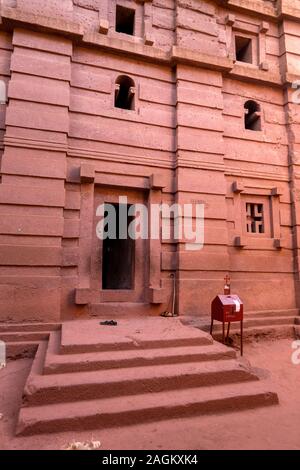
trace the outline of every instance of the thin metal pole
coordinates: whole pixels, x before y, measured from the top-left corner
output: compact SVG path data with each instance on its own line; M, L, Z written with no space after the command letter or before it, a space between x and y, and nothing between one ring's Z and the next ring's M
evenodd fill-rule
M241 320L241 356L243 356L243 320Z
M171 275L173 276L173 291L172 308L172 316L175 316L175 308L176 292L176 276L175 274Z
M227 337L226 341L228 344L230 329L231 324L229 321L228 326L227 333Z

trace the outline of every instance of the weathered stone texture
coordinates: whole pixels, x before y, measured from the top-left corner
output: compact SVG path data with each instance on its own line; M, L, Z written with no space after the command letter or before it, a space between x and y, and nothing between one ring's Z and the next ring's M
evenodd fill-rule
M176 273L176 309L183 315L207 315L211 299L222 290L224 275L230 271L234 288L243 300L247 310L299 309L299 158L300 152L299 131L300 111L290 84L300 76L300 9L299 2L281 1L222 2L189 0L118 1L122 6L135 8L137 33L133 36L115 32L115 1L81 0L19 0L15 2L7 0L1 3L2 24L0 32L0 79L8 92L0 107L0 215L0 319L51 321L88 314L137 314L141 312L157 314L167 307L173 284L170 274ZM205 203L205 246L200 252L187 252L183 240L145 241L136 245L135 288L131 291L106 291L101 288L102 246L95 234L95 207L102 202L118 202L118 195L126 195L130 203ZM116 81L120 75L128 75L134 83L135 109L130 111L114 107ZM265 205L265 234L247 234L246 202ZM235 35L253 39L253 64L235 60ZM245 103L250 100L259 104L261 131L245 129Z

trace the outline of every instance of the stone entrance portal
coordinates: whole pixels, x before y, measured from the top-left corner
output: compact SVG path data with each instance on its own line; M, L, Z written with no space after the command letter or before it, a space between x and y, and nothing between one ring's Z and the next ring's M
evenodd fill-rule
M146 204L146 194L142 191L105 188L100 188L95 190L95 204L94 208L95 220L93 234L93 239L91 261L91 287L93 294L93 304L97 305L105 303L109 304L117 302L142 303L146 301L148 290L149 264L149 240L134 240L122 232L128 232L128 229L134 218L131 214L126 217L126 225L120 232L120 211L126 212L136 204ZM115 233L110 234L104 239L99 239L95 231L100 219L96 215L97 208L104 203L105 213L106 216L109 206L114 209L116 222L115 229ZM120 203L120 197L127 198L127 204Z
M160 205L162 201L161 188L153 175L146 179L127 179L125 189L123 176L114 179L112 184L108 184L107 178L100 174L91 183L82 185L79 250L80 254L78 270L78 287L75 293L75 303L91 315L103 316L138 315L144 314L158 315L165 310L169 295L164 288L161 270L162 265L161 256L162 247L160 239L148 237L148 229L151 225L151 212L148 207L153 203ZM107 231L111 216L114 221L112 233ZM136 216L136 230L139 235L135 237L134 221ZM146 221L145 228L141 220Z

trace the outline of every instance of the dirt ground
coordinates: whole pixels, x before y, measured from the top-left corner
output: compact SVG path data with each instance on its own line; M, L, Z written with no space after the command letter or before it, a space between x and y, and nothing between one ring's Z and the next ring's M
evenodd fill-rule
M4 414L0 422L0 449L63 449L69 442L90 440L101 441L101 450L120 449L169 449L173 450L232 449L300 449L300 365L294 365L291 360L292 352L292 339L287 340L265 341L246 345L245 357L255 367L268 369L267 380L271 390L277 390L281 405L262 409L217 415L165 421L122 428L78 433L65 433L35 436L27 438L14 438L14 429L24 384L32 362L27 359L10 362L6 368L0 372L0 413Z

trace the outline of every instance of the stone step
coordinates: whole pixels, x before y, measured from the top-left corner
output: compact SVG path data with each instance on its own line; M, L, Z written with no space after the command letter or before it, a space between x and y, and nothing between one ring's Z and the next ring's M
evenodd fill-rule
M250 328L263 326L270 327L277 325L295 325L297 317L289 317L286 316L282 317L261 317L253 319L246 318L244 321L244 329L250 329ZM240 330L240 322L236 322L231 324L231 328L234 330ZM214 330L222 330L222 323L218 322L214 322Z
M22 324L12 323L0 323L0 340L6 342L6 353L8 359L15 359L23 357L34 357L40 341L47 340L49 336L50 331L57 331L61 328L61 324L57 323L26 323Z
M138 317L149 316L155 314L159 316L162 310L160 305L152 305L148 303L136 302L105 302L98 304L91 304L90 307L91 316L99 318L99 320L119 319L121 310L123 318L132 318L134 319Z
M1 323L0 321L0 335L1 333L16 332L35 332L40 331L44 332L47 331L47 332L55 330L59 330L61 326L61 324L57 323L20 323L22 324L14 323Z
M117 369L132 367L151 366L167 364L199 362L218 360L236 359L236 352L232 349L216 343L212 345L200 346L189 346L152 349L143 349L75 354L61 355L57 354L60 342L60 336L59 332L52 332L50 336L44 368L43 370L44 374L52 374L85 371Z
M142 367L136 367L98 371L78 372L49 375L40 375L40 371L43 366L43 357L45 357L45 351L39 354L42 350L40 346L30 374L25 387L24 403L34 406L38 405L72 401L89 400L97 398L120 397L139 394L159 392L169 390L206 386L213 386L221 384L242 382L258 380L258 378L251 369L241 364L237 360L211 361L196 363L183 363Z
M250 333L255 328L265 327L267 332L271 328L281 325L285 328L287 327L291 327L299 321L300 317L294 316L283 316L279 317L275 316L266 317L260 316L246 316L244 318L244 331ZM187 325L192 326L203 331L208 332L210 331L210 325L211 321L210 317L206 316L207 317L188 317L182 320L186 326ZM231 331L236 332L240 331L240 322L231 322ZM215 321L214 324L214 333L222 331L222 323ZM227 329L227 323L226 326Z
M88 429L99 429L124 426L175 418L181 418L199 415L223 413L279 404L277 394L269 391L263 383L250 383L212 387L208 386L197 388L148 393L123 397L108 398L99 400L91 400L21 408L17 430L17 435L31 435L41 433L73 431L82 431Z
M45 331L37 331L35 332L14 332L0 333L0 340L5 342L6 344L10 343L25 342L30 342L34 341L36 342L46 340L49 338L49 332Z
M290 324L286 325L277 325L263 326L248 328L244 329L244 341L250 341L254 338L260 339L267 338L281 339L288 338L293 338L295 333L295 325ZM237 338L237 344L239 344L240 331L237 327L237 329L231 329L230 338L234 340ZM221 329L217 330L216 328L213 333L214 339L220 341L222 337Z
M118 321L118 326L105 326L99 325L99 321L90 320L82 323L79 331L77 322L67 322L62 325L60 352L62 354L75 354L91 352L110 351L121 351L139 349L151 349L175 347L190 346L212 345L213 341L210 335L204 332L188 326L184 326L178 319L155 318L155 321L149 317L145 322L146 326L139 319L136 323L124 320Z
M27 341L25 342L11 342L6 344L6 355L7 359L28 358L33 358L35 355L39 345L39 342L35 341Z
M244 314L245 318L253 318L266 317L264 318L271 317L283 317L285 316L290 317L294 317L299 316L300 312L299 309L286 309L284 310L276 310L256 311L249 311Z

